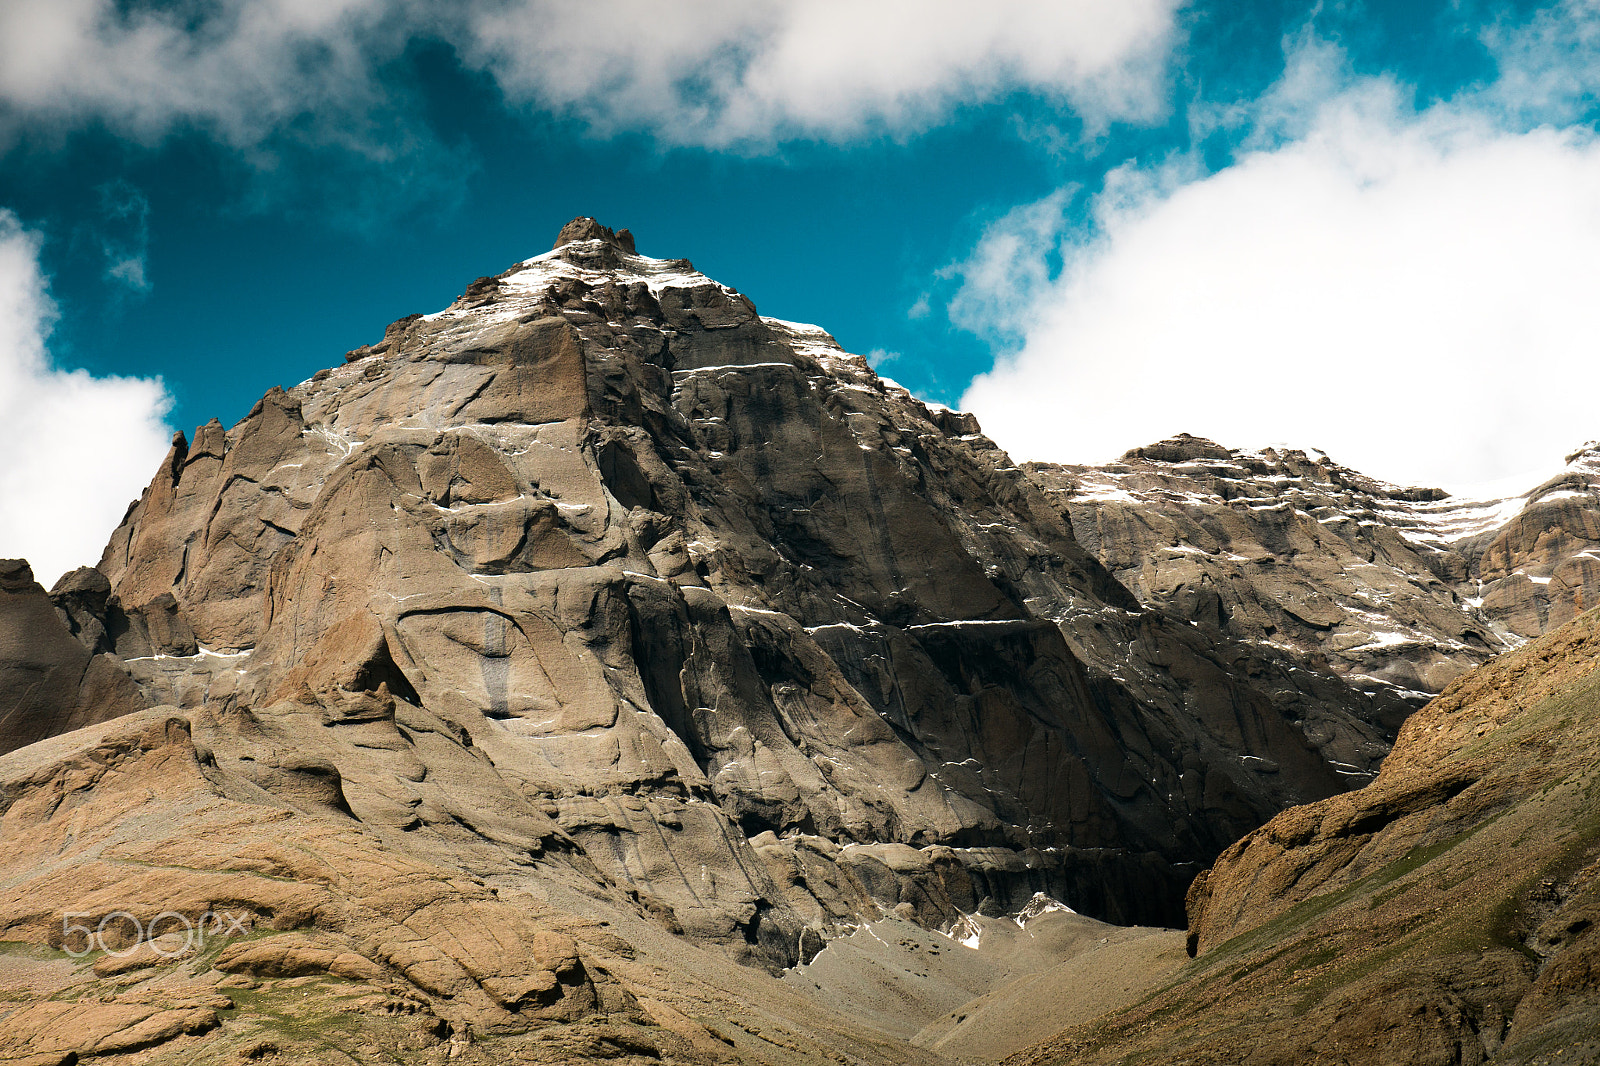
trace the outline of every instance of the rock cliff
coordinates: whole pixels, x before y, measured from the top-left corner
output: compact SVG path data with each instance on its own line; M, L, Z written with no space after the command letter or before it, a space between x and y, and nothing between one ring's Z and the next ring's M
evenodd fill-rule
M1519 496L1482 500L1451 496L1440 489L1397 487L1343 467L1319 451L1229 449L1204 439L1184 435L1130 452L1106 467L1027 464L1026 468L1068 518L1077 537L1140 601L1160 606L1207 629L1337 675L1374 696L1390 726L1472 667L1556 627L1600 601L1600 444L1590 444L1566 458L1566 465Z
M271 991L312 979L328 1011L380 1009L397 1022L384 1040L509 1039L528 1061L639 1052L808 1062L843 1046L875 1062L911 1058L761 976L810 958L825 942L887 912L932 928L976 912L1015 909L1041 891L1100 919L1178 925L1190 876L1233 840L1291 804L1324 798L1370 776L1388 745L1382 704L1331 676L1139 603L1075 538L1045 494L963 415L924 406L815 328L761 317L747 298L678 261L638 256L631 235L577 219L547 253L475 282L444 312L410 316L306 383L269 393L240 423L181 436L97 564L58 587L51 619L132 679L145 711L27 745L0 759L6 797L3 938L58 948L75 921L103 931L237 911L264 937L144 967L96 961L95 972L161 1040L294 1040L258 1011L216 1018L219 986ZM53 1054L67 1017L45 997L0 1022L5 1053ZM39 737L86 721L52 709Z

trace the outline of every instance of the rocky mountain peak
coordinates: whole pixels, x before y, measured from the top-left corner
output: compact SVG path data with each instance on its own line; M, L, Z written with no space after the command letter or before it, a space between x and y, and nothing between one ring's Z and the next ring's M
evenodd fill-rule
M92 899L127 900L125 865L92 865L124 851L175 873L142 920L191 899L249 899L254 913L355 972L413 990L451 1023L511 1032L623 1002L623 971L640 1003L675 995L606 960L639 949L685 973L684 945L773 971L812 957L826 940L887 916L935 930L974 913L1014 912L1042 893L1087 916L1175 924L1192 870L1287 805L1337 793L1372 775L1389 742L1373 700L1340 680L1139 602L1088 553L1044 493L968 416L929 408L816 327L761 316L745 296L678 261L639 256L625 235L580 218L551 251L475 281L448 308L395 321L380 339L290 389L273 389L233 428L210 423L175 445L111 539L93 577L15 598L8 633L53 628L62 675L99 661L147 711L137 722L15 755L13 780L47 780L87 750L135 751L150 780L129 773L102 787L106 811L141 810L61 852L69 811L40 805L35 823L10 822L25 880L73 868ZM79 685L36 713L46 735L84 724ZM32 891L78 913L89 899L32 883ZM319 924L321 914L362 914L358 925ZM36 676L41 664L16 656L13 678ZM222 853L231 864L226 885L208 878Z
M0 559L0 591L17 592L44 591L36 582L30 564L24 559Z
M946 848L971 848L972 891L1017 906L1041 890L1089 913L1156 921L1178 912L1185 862L1197 862L1292 799L1330 793L1370 773L1387 745L1366 698L1328 677L1283 668L1145 610L1081 547L1038 489L968 418L929 409L816 327L761 317L749 299L678 260L649 258L591 218L564 227L556 248L475 282L447 309L394 322L380 340L292 389L273 391L235 428L204 427L187 454L166 463L100 563L118 602L147 620L147 651L131 667L158 703L270 714L292 748L301 723L442 714L461 743L519 771L484 780L504 809L545 811L515 832L570 843L685 929L767 964L790 958L800 927L831 933L862 906L759 871L832 859L832 846L895 847L894 867L919 886ZM421 785L359 749L336 749L344 804L376 832L419 824L447 834L482 816L428 783L464 755L414 752L431 769ZM719 889L630 872L684 865L690 853ZM258 740L210 731L210 750L244 759ZM920 904L929 920L952 920L969 890ZM985 848L1038 850L1021 868ZM645 826L673 822L699 827L667 839ZM1117 729L1140 731L1139 752L1126 753Z
M1146 459L1167 462L1184 462L1202 458L1227 459L1232 458L1233 451L1210 440L1180 432L1177 436L1146 446L1131 449L1122 456L1123 460Z
M628 255L636 254L634 237L628 229L614 231L589 217L581 217L572 220L562 227L551 249L558 249L566 244L576 242L601 241L611 245Z
M1600 440L1587 442L1577 450L1565 457L1565 461L1569 466L1583 467L1595 472L1600 472Z

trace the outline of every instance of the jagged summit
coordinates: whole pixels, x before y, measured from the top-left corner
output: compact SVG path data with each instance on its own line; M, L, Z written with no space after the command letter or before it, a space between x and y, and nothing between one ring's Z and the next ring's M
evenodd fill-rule
M597 240L613 245L623 252L630 255L636 254L634 237L629 229L623 229L614 231L589 217L581 217L572 220L562 227L551 249L558 249L567 243Z
M1122 460L1147 459L1165 462L1185 462L1203 458L1216 459L1230 459L1234 452L1210 440L1185 433L1180 433L1174 437L1149 445L1131 449L1122 456Z
M1157 464L1183 468L1185 473L1211 473L1217 476L1282 476L1350 487L1374 496L1415 501L1445 500L1451 494L1438 487L1395 485L1341 464L1319 448L1298 448L1282 444L1253 449L1227 447L1209 439L1179 432L1175 437L1128 450L1119 459L1120 464ZM1038 464L1042 468L1089 469L1061 464ZM1100 468L1109 471L1118 469L1118 463Z

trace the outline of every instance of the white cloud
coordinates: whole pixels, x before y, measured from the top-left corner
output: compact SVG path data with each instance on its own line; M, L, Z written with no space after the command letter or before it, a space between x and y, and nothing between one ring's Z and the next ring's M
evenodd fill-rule
M580 115L602 129L648 127L669 142L719 145L767 141L792 136L838 139L876 132L902 133L924 127L958 105L989 101L1010 90L1027 89L1058 97L1094 124L1117 118L1146 118L1162 109L1162 69L1175 36L1173 15L1179 0L921 0L711 0L686 10L645 0L611 0L571 6L523 0L506 6L479 10L470 23L470 60L491 70L510 93L527 101Z
M1041 297L1051 284L1050 254L1066 229L1065 209L1075 190L1064 187L1036 202L1018 206L988 226L971 254L963 261L939 272L942 278L960 277L962 285L948 305L948 315L955 326L996 339L1010 339L1025 335L1040 307Z
M1340 461L1391 480L1454 486L1549 466L1600 430L1600 299L1600 144L1589 130L1509 127L1495 89L1418 113L1397 85L1382 79L1348 81L1291 120L1293 107L1330 69L1325 54L1306 58L1262 107L1265 122L1293 136L1244 155L1220 173L1196 176L1192 158L1114 173L1094 203L1096 239L1064 250L1066 267L1010 315L1023 324L1024 342L972 385L962 400L1018 458L1098 463L1130 448L1186 430L1239 447L1281 441L1324 449ZM990 284L980 272L972 282L981 294Z
M51 367L46 342L55 312L38 265L38 241L10 212L0 211L0 457L0 556L29 558L38 579L48 587L66 570L95 563L130 500L138 496L165 455L172 431L162 421L171 403L160 380L120 377L97 378L82 370L64 371Z
M305 118L315 104L342 114L374 104L376 88L372 80L373 44L382 38L381 54L393 54L395 35L382 33L395 6L385 0L224 0L204 8L118 4L111 0L9 0L0 7L0 97L13 125L28 121L73 124L98 119L124 134L156 139L180 123L198 123L232 145L252 145L282 125Z
M5 0L0 3L0 156L18 147L49 151L80 130L100 128L143 145L155 145L173 133L198 133L235 152L245 186L242 198L251 209L313 203L320 219L360 230L382 226L417 205L444 212L462 196L475 165L467 144L444 144L425 120L416 87L398 74L405 49L414 41L436 42L457 9L415 0L217 0L179 5L152 0ZM144 263L134 255L108 264L110 278L140 290Z
M866 134L916 132L961 105L986 102L1018 88L1045 93L1073 106L1091 124L1157 114L1179 0L891 0L704 0L691 6L644 0L474 0L444 7L419 0L223 0L197 8L95 0L9 0L0 7L0 134L39 124L61 128L101 120L123 133L152 140L185 123L202 126L227 143L248 148L286 131L381 157L395 144L392 101L378 73L412 41L439 38L457 47L469 67L489 71L512 101L583 118L599 133L641 128L670 144L766 146L789 137L847 139Z
M1600 0L1562 0L1537 11L1526 22L1491 25L1481 36L1498 64L1498 75L1484 93L1487 102L1525 124L1571 122L1595 106L1597 85L1600 81Z

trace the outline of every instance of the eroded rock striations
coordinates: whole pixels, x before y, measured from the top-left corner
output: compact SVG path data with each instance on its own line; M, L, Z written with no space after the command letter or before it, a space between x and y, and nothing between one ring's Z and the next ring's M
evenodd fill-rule
M186 969L161 1010L206 1010L181 997L223 981L352 981L392 1014L439 1019L417 1039L566 1027L563 1041L517 1054L579 1057L634 1043L674 1054L805 1061L848 1047L876 1062L910 1058L758 975L734 978L728 959L775 971L810 957L827 940L889 911L931 927L1047 892L1098 918L1175 925L1192 871L1285 806L1331 795L1370 775L1387 747L1381 705L1336 679L1142 606L1085 550L1044 495L966 416L924 406L815 328L760 317L749 300L678 261L637 256L631 235L577 219L550 252L474 282L448 310L399 320L381 339L289 391L274 389L232 430L213 422L180 439L98 563L57 590L58 621L87 647L118 654L150 711L30 745L0 759L8 806L0 920L5 939L59 945L66 914L200 917L230 904L276 935ZM61 1022L49 1011L0 1026L7 1054L55 1038ZM740 1023L758 1001L770 1024Z
M1201 438L1182 435L1129 453L1104 467L1027 464L1026 468L1068 517L1076 535L1142 602L1158 605L1206 629L1331 672L1374 695L1391 726L1475 665L1554 628L1600 602L1600 442L1567 456L1565 466L1521 496L1484 500L1450 496L1442 490L1394 486L1349 470L1319 451L1230 449Z

